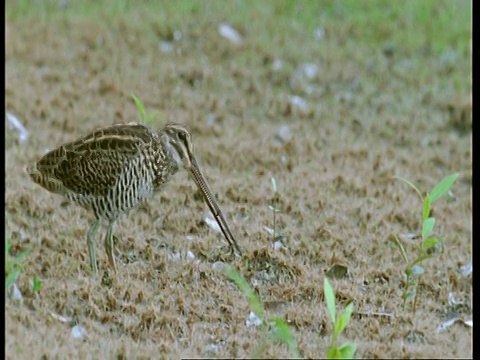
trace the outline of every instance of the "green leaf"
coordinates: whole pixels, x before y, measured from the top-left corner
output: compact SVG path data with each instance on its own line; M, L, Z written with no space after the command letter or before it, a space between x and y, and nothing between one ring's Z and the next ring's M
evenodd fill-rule
M276 340L278 340L285 343L286 344L290 344L292 341L296 340L295 339L288 326L284 319L277 317L275 317L271 319L271 320L275 328L275 332L274 333Z
M356 344L352 343L344 343L346 344L342 344L338 349L340 353L340 357L343 359L353 359L356 349Z
M235 269L229 265L225 265L222 272L235 283L246 298L252 310L260 319L264 320L264 311L263 306L259 298L256 294L253 289L241 274Z
M394 176L394 178L396 178L404 182L415 190L420 197L421 199L422 197L422 195L418 188L411 182L408 180L400 176Z
M430 208L431 210L430 203L431 205L430 199L430 195L427 194L427 195L424 201L422 217L422 223L429 217L430 213Z
M341 358L341 354L338 348L337 348L333 346L329 348L327 354L327 359L339 359Z
M351 315L353 311L353 305L352 303L347 306L347 307L339 316L335 325L335 335L336 337L340 335L348 324L350 320Z
M42 280L35 275L30 279L30 285L33 292L37 292L41 290L43 284Z
M459 175L459 173L455 173L451 175L446 177L436 186L433 189L430 193L430 202L433 203L446 194L455 181Z
M19 263L23 261L30 252L29 248L28 250L26 250L22 253L19 255L15 257L10 260L10 266L12 267L16 267Z
M277 317L273 317L272 321L275 327L274 336L275 340L282 342L287 345L292 356L296 358L301 358L300 354L298 350L297 343L294 336L291 331L287 323L284 319Z
M422 228L422 239L427 239L427 238L430 234L432 231L435 224L435 218L431 217L430 217L423 221Z
M423 247L422 245L423 251L425 251L430 248L434 246L439 243L440 240L437 238L429 238L423 242Z
M330 284L327 278L328 277L324 277L324 293L328 311L330 316L332 320L332 322L334 325L336 321L335 300L335 295L333 289Z
M144 106L140 99L138 98L133 94L132 93L132 97L135 103L138 110L139 110L142 121L145 121L146 119L146 115Z
M26 258L26 256L30 253L30 249L28 249L23 252L16 257L12 257L9 253L11 247L11 243L9 241L7 237L5 239L5 276L6 274L5 283L5 288L9 288L15 282L21 271L24 266L19 264Z
M421 275L425 272L424 271L423 267L419 266L420 265L416 265L412 267L412 276L416 276Z
M17 268L16 268L9 273L5 280L5 288L8 289L16 280L19 274L21 269Z

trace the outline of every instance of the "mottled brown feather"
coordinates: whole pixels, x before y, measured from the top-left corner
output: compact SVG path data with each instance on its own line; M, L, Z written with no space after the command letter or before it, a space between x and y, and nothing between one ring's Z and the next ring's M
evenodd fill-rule
M39 183L48 190L59 193L58 185L54 190L48 187L49 181L61 185L60 193L72 192L84 195L106 196L109 190L115 183L120 173L129 162L143 149L152 148L154 142L158 140L158 135L149 128L142 125L114 125L114 126L94 131L80 139L60 146L60 147L45 154L36 166L38 171L43 175Z

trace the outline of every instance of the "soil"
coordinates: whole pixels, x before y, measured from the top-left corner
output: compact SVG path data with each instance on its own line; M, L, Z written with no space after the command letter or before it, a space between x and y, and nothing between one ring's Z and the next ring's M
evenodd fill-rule
M471 93L468 86L454 87L449 79L456 77L467 84L471 76L470 53L460 54L453 68L427 48L409 53L401 49L357 48L347 38L356 32L327 31L321 40L293 26L290 38L272 37L271 46L262 46L249 24L232 23L243 39L239 45L219 35L218 27L225 19L211 12L185 22L145 21L138 14L119 18L110 24L83 18L54 18L28 22L6 18L6 111L18 118L30 135L21 142L18 131L5 123L5 183L6 235L12 245L10 256L30 250L15 284L21 295L21 300L6 292L6 354L8 359L92 358L291 357L287 347L268 338L261 327L245 326L251 307L242 292L213 265L221 261L237 268L259 295L269 316L280 316L288 322L304 358L325 357L332 331L323 295L323 277L336 264L348 270L330 280L336 291L337 312L351 302L354 306L351 321L338 341L357 344L357 358L444 358L472 356L472 328L463 323L472 317L472 278L460 272L471 259L472 225ZM95 215L33 183L24 169L47 151L110 124L141 121L131 95L136 94L156 117L150 126L160 129L169 121L185 125L191 133L197 159L244 254L233 259L224 238L204 220L210 213L195 185L183 171L155 197L119 220L115 232L117 275L110 270L103 244L106 223L97 234L98 278L90 274L86 235ZM405 263L393 239L398 238L413 259L421 230L422 198L396 175L410 180L425 196L444 176L460 172L449 196L433 204L434 235L442 241L428 253L434 257L424 262L416 306L409 300L404 311ZM33 291L29 281L35 276L42 280L41 290ZM460 319L443 331L437 331L445 320ZM291 50L305 37L305 52ZM278 194L272 190L272 176L277 182ZM273 220L272 201L279 210Z

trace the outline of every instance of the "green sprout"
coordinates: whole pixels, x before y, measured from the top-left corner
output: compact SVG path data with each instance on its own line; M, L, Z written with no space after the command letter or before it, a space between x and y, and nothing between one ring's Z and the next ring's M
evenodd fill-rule
M11 245L7 236L5 238L5 289L7 289L14 284L25 264L20 264L26 257L29 254L30 250L27 250L18 255L14 257L9 254Z
M42 287L43 283L43 281L35 275L30 279L30 286L33 292L36 293L40 291Z
M414 245L417 252L415 259L410 261L406 250L396 235L392 233L392 240L398 248L402 257L406 264L405 271L406 284L402 295L403 301L403 310L405 310L408 299L414 298L413 305L414 313L416 309L418 290L418 278L425 272L423 267L420 264L424 261L433 257L428 251L441 241L436 237L431 237L435 223L435 218L431 216L431 205L445 195L458 177L460 173L455 173L446 177L433 188L431 192L427 194L423 200L421 235L421 242ZM395 177L403 181L415 190L422 199L422 195L418 188L409 181L399 176Z
M273 241L276 241L276 213L280 212L280 209L276 207L279 201L279 193L278 193L276 180L273 176L271 179L272 184L272 188L274 192L274 195L269 206L273 213Z
M265 333L269 333L270 337L273 341L282 343L286 345L292 357L301 358L295 338L285 320L279 317L265 318L265 312L263 304L260 299L251 286L241 274L241 273L231 266L225 264L222 268L222 273L235 283L246 298L249 304L251 309L254 313L261 321L261 328Z
M356 350L356 343L345 343L337 347L337 339L349 323L351 315L353 311L353 304L351 303L336 317L335 296L334 290L325 276L324 281L324 293L328 311L332 324L333 330L330 343L330 346L327 352L327 359L340 359L353 358Z
M151 124L155 122L156 114L157 116L156 112L146 112L145 109L144 105L140 99L133 94L132 93L132 97L138 110L139 110L141 119L144 123Z

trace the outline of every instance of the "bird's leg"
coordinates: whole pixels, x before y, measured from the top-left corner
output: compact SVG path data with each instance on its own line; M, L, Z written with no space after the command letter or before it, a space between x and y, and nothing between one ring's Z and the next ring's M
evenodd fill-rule
M110 221L108 227L105 239L105 247L109 262L115 272L117 272L115 260L114 255L113 230L115 222L116 221Z
M95 248L94 241L94 237L100 224L100 219L96 219L91 226L87 234L87 244L89 253L90 263L94 275L98 275L98 271L96 261Z

